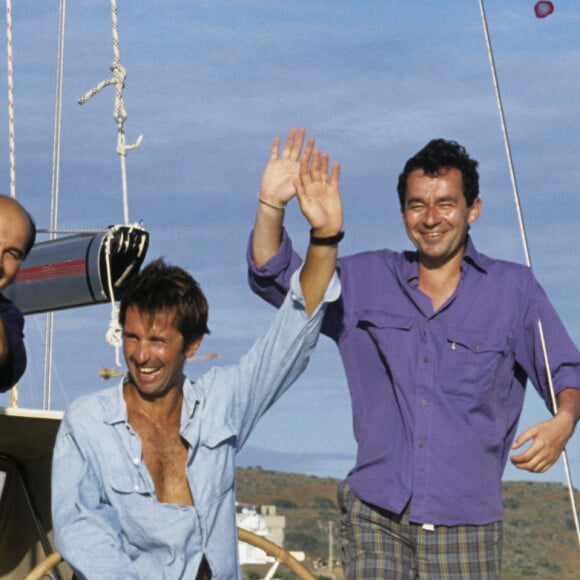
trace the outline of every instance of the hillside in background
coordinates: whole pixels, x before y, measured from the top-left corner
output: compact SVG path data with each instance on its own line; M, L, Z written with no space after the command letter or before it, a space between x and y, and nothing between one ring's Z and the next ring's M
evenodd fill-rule
M559 483L504 482L504 551L502 579L540 578L545 580L580 579L580 551L567 489ZM334 538L332 552L336 560L340 557L338 535L340 518L337 505L336 488L339 480L304 475L263 470L259 468L239 468L237 472L237 500L246 503L276 505L278 514L286 516L285 549L305 551L311 567L320 578L343 578L339 570L325 571L321 568L315 569L312 562L327 562L329 553L329 534ZM287 580L295 576L281 572L276 576ZM576 503L580 505L580 493L576 492Z

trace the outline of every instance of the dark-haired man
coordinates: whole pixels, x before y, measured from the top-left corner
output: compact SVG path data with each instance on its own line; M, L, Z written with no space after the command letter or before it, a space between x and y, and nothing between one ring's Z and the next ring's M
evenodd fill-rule
M15 199L0 194L0 292L13 282L23 261L30 251L35 242L36 228L33 220L26 210ZM12 302L0 294L0 392L8 391L20 378L26 369L26 354L23 339L24 320L22 314Z
M183 377L185 359L194 355L207 331L208 305L197 283L184 270L155 261L132 279L121 301L120 318L123 330L123 352L129 371L120 386L81 398L68 409L59 431L53 457L52 508L56 547L80 578L167 579L195 578L240 579L235 518L235 456L259 419L302 372L315 345L326 303L336 299L341 291L334 275L337 251L336 238L342 227L338 164L329 175L327 161L315 152L302 157L300 175L295 178L302 210L311 227L311 242L303 269L291 280L291 291L266 335L258 341L237 365L213 369L198 380L191 382Z
M500 578L502 535L501 478L510 450L530 446L510 458L517 468L543 473L558 459L580 416L580 355L529 268L487 257L476 250L468 232L481 213L477 163L458 143L436 138L408 160L399 178L398 191L403 222L416 251L399 253L388 250L371 251L339 259L337 268L342 288L341 297L326 310L322 331L336 341L343 361L352 400L354 433L358 446L356 464L338 490L342 513L342 552L348 579L395 578ZM261 206L248 249L251 289L275 305L280 304L291 274L301 264L283 227L283 215ZM550 408L550 397L538 328L540 318L546 336L558 405L556 416L530 428L515 438L528 377ZM296 171L304 137L304 129L291 131L286 142L289 162L284 166L272 159L264 171L261 194L272 205L285 205L293 195L291 174Z

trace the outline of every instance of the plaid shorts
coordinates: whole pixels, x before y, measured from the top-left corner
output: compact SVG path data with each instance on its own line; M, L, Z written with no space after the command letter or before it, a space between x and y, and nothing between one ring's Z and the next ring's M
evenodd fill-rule
M340 532L342 563L346 580L398 579L435 579L456 580L475 579L498 580L500 576L502 545L502 521L484 525L436 526L434 531L424 529L422 525L409 522L408 508L400 515L365 503L357 498L347 482L343 480L338 489L338 500L342 515Z

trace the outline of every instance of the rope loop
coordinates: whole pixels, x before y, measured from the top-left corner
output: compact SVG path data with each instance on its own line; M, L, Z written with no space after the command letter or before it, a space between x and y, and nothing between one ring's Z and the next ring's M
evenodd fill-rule
M98 84L78 99L78 104L82 105L104 88L111 85L115 86L115 95L113 111L113 117L117 126L117 140L116 151L120 158L124 220L125 225L129 225L129 214L126 169L126 157L128 151L138 148L141 144L143 136L139 135L135 143L127 146L124 129L124 125L127 118L127 113L123 97L127 72L120 60L119 42L116 0L111 0L113 48L113 61L109 68L112 72L112 76Z

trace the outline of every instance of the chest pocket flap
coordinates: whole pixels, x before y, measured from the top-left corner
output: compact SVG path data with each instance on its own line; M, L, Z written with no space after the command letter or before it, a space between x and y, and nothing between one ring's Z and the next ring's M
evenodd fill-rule
M237 431L228 423L224 423L220 425L214 425L208 426L207 432L203 438L203 445L210 449L215 449L226 442L228 442L235 447L235 441L237 438Z
M370 330L372 327L380 329L409 330L413 327L414 321L414 317L400 315L378 310L360 310L355 313L358 321L356 326Z
M447 340L452 350L461 347L470 351L474 354L483 353L504 353L507 347L507 338L504 336L499 336L495 333L491 333L487 331L479 329L462 328L453 326L447 326Z
M442 389L448 393L478 399L483 401L487 400L489 391L494 384L495 378L504 360L507 349L507 337L479 329L472 329L447 326L447 347L442 356L441 367L445 371L442 377Z

